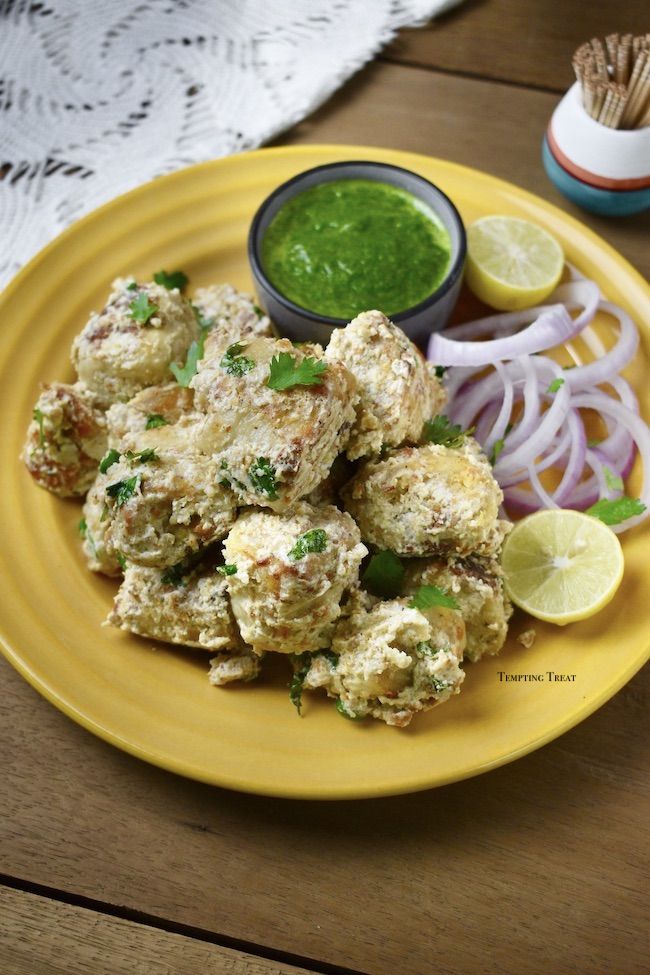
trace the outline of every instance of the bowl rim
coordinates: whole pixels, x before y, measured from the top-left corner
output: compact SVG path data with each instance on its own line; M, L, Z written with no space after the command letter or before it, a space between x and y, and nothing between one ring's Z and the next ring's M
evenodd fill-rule
M282 194L299 183L308 175L319 172L342 170L361 165L377 172L394 172L407 174L443 199L449 208L450 213L458 228L458 242L456 254L444 278L437 289L416 305L411 306L391 316L393 323L403 322L418 315L436 303L452 289L463 272L467 249L466 230L458 209L450 198L438 186L412 170L400 166L369 160L359 159L324 164L304 170L279 185L262 201L251 222L248 238L248 256L254 278L259 278L274 299L291 312L315 323L344 328L350 320L319 314L296 303L285 295L270 281L263 267L260 251L262 238L260 227L263 218L270 205ZM289 199L298 193L290 193Z

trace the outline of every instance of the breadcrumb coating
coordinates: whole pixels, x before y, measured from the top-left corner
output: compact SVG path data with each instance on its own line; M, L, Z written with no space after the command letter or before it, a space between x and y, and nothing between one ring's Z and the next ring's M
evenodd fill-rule
M430 444L415 448L402 448L379 460L366 462L341 493L345 507L358 523L363 539L381 549L390 549L402 556L422 556L446 553L462 557L470 555L493 556L499 551L509 523L499 520L498 515L503 496L487 460L474 440L466 438L462 446L456 449Z
M44 386L34 406L33 417L28 427L22 458L36 484L62 498L83 496L92 485L96 475L99 462L106 448L107 430L104 414L98 406L96 397L80 382L74 384L54 383Z
M379 311L374 310L362 313L344 328L335 330L325 353L327 360L343 362L356 378L360 398L356 410L356 420L346 449L349 459L379 455L384 448L419 443L425 421L440 413L446 401L446 395L433 367L404 333Z
M71 358L80 379L94 393L105 408L115 402L126 402L144 387L165 383L173 378L170 368L171 362L184 363L190 343L198 338L199 330L196 316L190 304L177 289L170 290L151 282L138 284L131 278L118 278L113 283L107 304L99 313L93 312L83 330L72 343ZM150 307L151 315L146 317Z

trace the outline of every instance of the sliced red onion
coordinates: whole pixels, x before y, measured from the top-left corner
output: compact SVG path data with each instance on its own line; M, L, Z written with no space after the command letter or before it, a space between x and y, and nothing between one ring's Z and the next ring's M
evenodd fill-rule
M541 351L565 342L576 335L582 326L577 327L563 305L555 305L543 313L526 329L512 336L478 343L472 342L460 342L448 339L439 333L434 333L431 337L428 349L428 358L436 364L444 366L469 366L493 364L497 359L512 358Z
M444 378L449 392L449 416L463 427L475 426L476 438L490 456L500 446L493 473L503 488L506 505L524 512L546 507L586 508L599 499L621 495L610 487L610 473L623 479L631 472L638 447L645 472L641 500L649 510L613 528L620 532L641 522L650 512L650 430L638 414L638 400L629 383L617 373L633 359L640 339L631 318L619 307L602 300L597 284L582 278L573 270L573 280L559 287L550 300L563 302L565 309L544 306L519 312L496 315L450 329L446 336L432 336L429 351L435 362L452 365ZM546 351L538 346L540 335L546 334L549 349L580 334L594 360L583 365L577 352L567 345L578 365L563 369L550 357L529 353ZM608 351L597 333L587 328L598 308L617 319L619 327L615 344ZM596 410L607 428L603 440L589 447L581 410ZM539 477L544 470L562 467L562 477L554 490L546 489ZM458 341L462 338L479 338L490 334L500 337L482 342ZM572 322L567 310L581 309ZM507 334L528 323L529 327L515 334ZM521 407L511 427L514 407ZM494 365L493 372L485 372L487 365ZM553 381L563 380L554 388Z

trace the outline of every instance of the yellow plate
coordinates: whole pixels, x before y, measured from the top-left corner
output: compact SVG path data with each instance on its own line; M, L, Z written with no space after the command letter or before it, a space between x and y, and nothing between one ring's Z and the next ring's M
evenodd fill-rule
M85 571L77 534L80 504L60 501L35 487L17 459L40 381L72 380L68 349L91 309L102 306L111 278L129 272L145 278L159 268L186 270L194 287L219 280L251 288L245 248L249 222L257 206L275 186L304 169L332 161L359 158L389 162L412 169L438 184L456 202L466 223L494 211L536 220L560 239L568 259L599 282L608 297L628 309L642 330L645 350L639 354L636 378L645 374L650 335L650 288L618 254L582 225L532 195L480 172L424 156L372 148L315 146L264 150L203 164L154 181L104 206L61 235L22 271L0 299L0 411L3 427L0 463L2 511L0 612L4 654L32 685L69 716L103 738L145 760L195 779L251 792L306 798L364 797L415 791L470 776L517 758L561 734L602 705L643 665L650 648L650 618L647 613L649 529L639 528L624 539L627 575L614 601L595 618L562 630L538 623L536 644L525 651L514 638L529 625L525 617L514 618L509 644L500 657L469 666L461 695L400 731L371 721L358 724L341 719L329 701L308 694L302 720L288 701L285 670L274 663L273 674L257 684L217 690L207 684L207 653L176 650L103 627L115 584ZM505 675L540 674L543 682L505 681ZM648 416L647 382L635 382ZM567 681L549 680L548 673L575 675Z

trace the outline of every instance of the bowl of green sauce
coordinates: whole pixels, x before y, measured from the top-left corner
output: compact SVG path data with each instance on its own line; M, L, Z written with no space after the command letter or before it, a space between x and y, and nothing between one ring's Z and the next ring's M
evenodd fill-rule
M261 205L252 222L248 243L249 257L260 304L288 338L327 343L333 329L344 325L364 310L379 309L415 340L422 340L445 325L455 305L461 285L467 243L462 220L451 200L435 185L409 170L386 164L364 161L327 164L305 171L278 187Z

